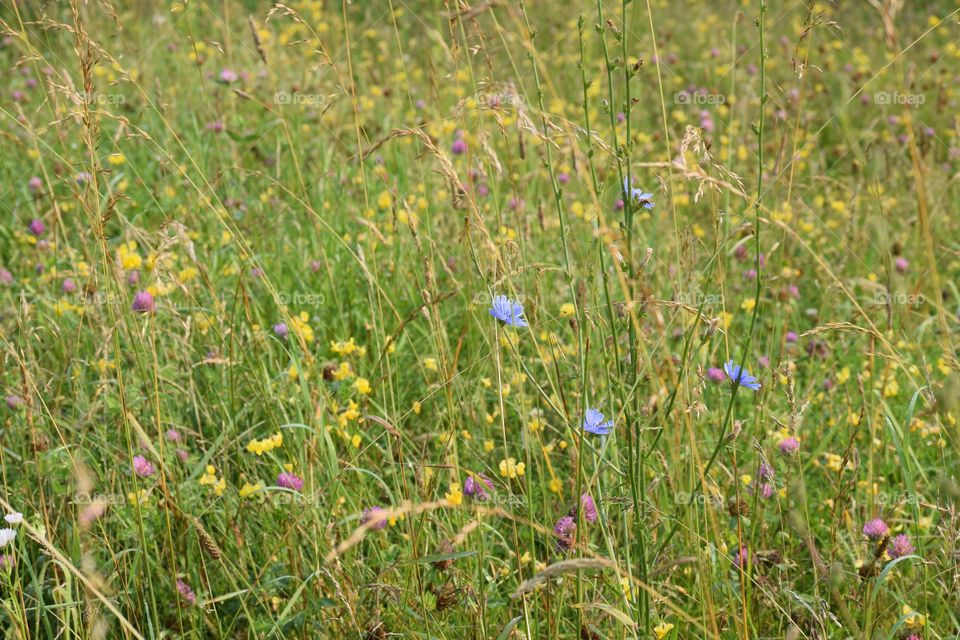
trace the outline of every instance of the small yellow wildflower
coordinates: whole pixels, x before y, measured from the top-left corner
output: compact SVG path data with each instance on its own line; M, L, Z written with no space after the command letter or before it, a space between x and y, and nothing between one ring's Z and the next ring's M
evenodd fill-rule
M239 496L242 498L246 498L251 496L262 490L262 486L258 483L254 484L244 483L244 484L239 491Z
M370 384L367 379L362 377L358 377L353 384L353 386L359 394L367 395L371 393L372 389Z
M522 462L518 463L515 458L511 457L500 461L499 468L501 476L514 479L525 474L525 463Z
M458 506L462 504L463 496L459 483L454 482L450 484L448 493L445 496L445 501L452 506Z

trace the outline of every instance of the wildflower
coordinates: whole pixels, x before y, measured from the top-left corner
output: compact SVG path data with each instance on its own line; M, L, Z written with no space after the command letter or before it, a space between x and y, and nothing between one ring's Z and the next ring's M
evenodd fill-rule
M9 410L16 410L20 408L23 404L23 400L18 396L14 395L10 395L6 397L6 404Z
M359 394L367 395L371 393L372 389L370 384L367 379L362 377L358 377L353 384L353 386Z
M788 343L796 343L798 340L798 335L792 331L788 331L785 335L785 341Z
M254 453L258 456L260 456L282 446L283 440L282 433L278 432L268 438L260 440L253 439L248 444L246 448L248 452Z
M284 322L280 322L273 325L273 331L275 335L281 339L285 339L288 337L289 331L287 326Z
M564 303L560 308L559 312L561 317L572 317L575 313L575 306L571 303Z
M4 285L9 285L13 283L13 276L9 270L0 267L0 282Z
M633 203L647 209L654 209L653 197L653 193L645 193L642 189L631 186L628 178L624 178L623 188L625 198L629 198Z
M133 469L136 474L141 477L148 477L153 475L156 470L153 464L144 457L138 455L133 458Z
M366 525L371 529L382 529L386 527L387 521L384 509L378 506L371 506L363 510L361 517L361 524Z
M32 193L37 193L41 190L43 186L43 182L41 178L37 176L32 176L28 181L28 187Z
M207 465L205 468L205 472L198 481L200 485L216 485L217 481L216 471L215 467L211 465Z
M731 358L724 366L727 376L735 383L751 389L755 391L760 389L761 386L757 379L739 365L735 364Z
M909 262L905 258L901 257L897 257L894 262L895 269L898 273L903 274L907 272L909 268Z
M798 439L791 436L780 441L779 448L782 455L791 455L797 452L800 445Z
M62 281L61 288L63 292L67 294L71 294L75 292L77 288L76 283L71 278L67 278Z
M100 501L95 501L85 506L78 516L78 521L81 527L87 528L95 522L105 513L106 505Z
M490 315L508 325L516 327L527 327L528 323L523 316L524 312L523 306L520 302L511 300L504 295L498 295L493 298L492 306L489 311Z
M242 498L250 497L259 492L263 487L258 483L255 484L245 483L239 491L239 496Z
M722 382L726 379L725 377L724 370L718 367L710 367L707 371L707 377L711 382L718 383Z
M596 435L608 435L613 427L613 420L605 421L605 416L598 409L587 409L583 421L582 426L583 430Z
M741 547L735 554L733 558L733 564L739 568L743 568L748 563L750 556L748 549L745 547Z
M674 627L673 623L668 623L662 620L653 630L658 640L662 640Z
M487 500L489 496L488 490L492 491L494 487L492 482L488 478L482 474L478 474L477 476L469 475L464 483L463 492L466 496L482 502Z
M186 582L181 579L177 579L176 584L177 590L182 597L190 604L195 604L196 600L196 595L190 586Z
M6 547L9 544L16 538L16 531L11 528L4 528L0 530L0 548Z
M0 557L0 570L7 570L12 568L15 564L15 556L8 554L2 554Z
M467 146L466 141L462 138L458 138L451 144L451 152L455 155L461 155L467 151Z
M292 330L298 338L302 338L305 343L311 343L314 339L313 329L309 324L310 315L305 312L301 313L290 318L290 325L288 328Z
M29 231L36 237L42 236L46 229L44 223L39 219L32 219L28 226Z
M23 517L22 513L18 512L12 512L4 516L4 520L9 524L13 525L21 523L23 521Z
M228 68L225 68L220 72L219 77L220 81L226 84L230 84L237 81L239 77L236 72Z
M561 550L566 551L573 543L573 535L576 529L576 524L573 518L568 515L560 518L556 523L553 529L554 534L557 538L557 545Z
M864 535L871 540L880 540L888 534L889 529L885 522L881 519L877 518L866 523L863 528Z
M761 479L768 480L772 479L774 476L774 471L772 467L766 462L761 462L759 469L759 474L758 474Z
M887 550L887 553L891 560L894 560L901 557L912 554L915 550L914 546L911 543L908 536L904 534L900 534L893 538Z
M143 290L137 293L135 296L131 307L134 312L141 313L155 313L156 304L153 295L148 291Z
M521 462L518 464L515 458L511 457L500 461L499 468L501 476L514 479L525 474L525 463Z
M461 491L459 483L454 482L450 484L448 493L446 493L444 497L448 504L452 506L458 506L462 504L463 498L463 492Z
M580 503L582 507L584 520L589 523L595 523L598 519L598 512L596 504L592 496L587 493L582 494ZM570 515L576 515L576 508L574 508Z
M285 471L278 475L276 484L280 487L293 490L298 492L302 490L304 483L303 479L291 472Z

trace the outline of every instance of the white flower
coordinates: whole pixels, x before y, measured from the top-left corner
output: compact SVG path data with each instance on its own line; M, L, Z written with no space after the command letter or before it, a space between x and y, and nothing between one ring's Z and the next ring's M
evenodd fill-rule
M16 538L16 530L9 528L0 529L0 548L5 547Z
M19 512L13 512L8 514L4 517L5 521L9 524L20 524L23 520L23 514Z

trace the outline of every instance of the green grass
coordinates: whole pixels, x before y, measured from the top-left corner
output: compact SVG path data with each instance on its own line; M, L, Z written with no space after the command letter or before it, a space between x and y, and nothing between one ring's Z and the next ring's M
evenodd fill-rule
M7 401L0 434L1 508L24 515L0 562L2 625L10 638L801 638L959 638L957 360L960 261L958 104L959 12L951 3L834 3L452 2L84 3L70 1L0 6L3 222L0 226L0 385ZM497 294L522 302L529 327L508 326L488 312ZM743 362L762 388L736 387L721 370L726 361ZM588 408L614 422L609 437L582 430ZM651 194L652 208L624 196L624 181ZM862 528L879 517L890 533L869 541ZM576 507L581 493L594 499L599 517ZM780 451L789 437L800 441L796 454Z

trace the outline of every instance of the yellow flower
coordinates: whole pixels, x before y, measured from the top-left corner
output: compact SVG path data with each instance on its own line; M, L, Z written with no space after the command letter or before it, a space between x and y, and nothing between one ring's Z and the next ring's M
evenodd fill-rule
M107 156L107 160L111 165L118 166L124 164L126 160L124 154L120 153L113 153Z
M331 340L331 350L338 355L350 355L361 348L357 345L356 346L353 336L347 341L335 342Z
M654 629L654 633L659 640L661 640L673 629L674 625L671 623L664 622L660 622Z
M904 620L904 624L909 628L918 627L924 627L927 618L923 615L916 612L910 607L907 605L903 605L902 610L902 616Z
M335 381L340 381L351 376L352 372L349 363L344 361L340 363L339 367L332 372L332 376Z
M418 416L421 412L422 406L420 402L418 401L414 401L412 405L412 411Z
M137 250L137 244L134 240L121 245L117 251L117 259L121 267L125 270L134 270L139 269L142 264L142 258Z
M301 312L299 315L295 315L291 317L289 325L294 334L303 339L304 342L311 343L314 339L314 334L312 329L308 323L309 319L309 315L305 312Z
M566 303L560 306L560 317L569 317L573 316L575 312L575 306L571 303Z
M370 394L372 390L371 386L368 380L362 377L358 377L353 385L357 392L364 395Z
M199 484L204 485L212 485L216 483L216 469L211 465L207 465L204 473L199 480Z
M262 486L258 483L252 485L246 482L239 491L240 498L246 498L251 496L258 492L262 489Z
M429 371L438 371L438 365L436 359L431 357L423 359L423 367Z
M519 463L513 458L511 457L500 461L499 468L501 476L514 479L525 474L525 463L521 462Z
M463 495L459 483L451 483L448 492L445 496L445 500L452 506L459 506L463 500Z
M276 448L282 447L283 440L282 433L279 432L263 440L251 440L247 445L246 450L259 456Z

